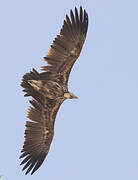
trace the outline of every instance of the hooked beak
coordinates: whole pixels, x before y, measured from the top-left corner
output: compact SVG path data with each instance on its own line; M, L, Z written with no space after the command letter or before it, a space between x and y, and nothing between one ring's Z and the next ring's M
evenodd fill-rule
M78 99L78 97L74 95L71 97L74 99Z
M72 93L70 93L70 99L77 99L79 98Z
M64 93L64 97L68 99L75 99L79 98L72 93L68 92L69 93Z

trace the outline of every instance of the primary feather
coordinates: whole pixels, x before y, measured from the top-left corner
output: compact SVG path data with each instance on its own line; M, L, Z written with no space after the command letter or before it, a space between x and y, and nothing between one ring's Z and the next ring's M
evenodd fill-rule
M20 158L24 158L20 165L24 164L23 170L27 169L26 174L28 174L31 170L31 175L40 167L49 151L50 147L54 134L54 125L57 112L60 106L65 99L70 98L75 98L77 97L68 91L68 80L71 69L76 60L80 54L83 45L86 37L88 25L88 16L85 10L83 10L81 6L79 13L76 7L74 14L71 9L70 14L70 18L66 14L66 20L64 20L64 23L59 35L54 40L48 53L44 59L48 64L47 66L43 66L42 69L45 72L39 73L34 69L31 72L24 75L22 81L21 86L24 88L25 96L32 96L33 99L30 102L32 106L29 107L27 116L31 121L26 121L25 137L25 141L22 149Z

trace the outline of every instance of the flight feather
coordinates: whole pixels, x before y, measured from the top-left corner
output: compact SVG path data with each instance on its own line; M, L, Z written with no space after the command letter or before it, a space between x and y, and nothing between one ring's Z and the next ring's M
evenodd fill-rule
M31 170L31 175L40 167L43 162L49 151L50 147L54 134L54 126L56 115L60 106L66 98L77 98L73 94L69 92L67 87L69 75L72 67L76 60L79 56L86 37L88 25L88 15L85 10L84 11L81 6L79 11L75 7L75 14L71 9L70 14L70 19L67 14L59 35L55 38L47 54L43 59L49 64L46 66L44 66L40 69L44 72L38 73L34 68L31 72L24 74L21 85L24 88L25 96L30 96L33 98L30 101L31 106L29 107L27 117L27 118L31 120L26 122L25 135L25 139L20 158L23 158L21 165L24 165L23 170L27 169L26 174L28 174Z

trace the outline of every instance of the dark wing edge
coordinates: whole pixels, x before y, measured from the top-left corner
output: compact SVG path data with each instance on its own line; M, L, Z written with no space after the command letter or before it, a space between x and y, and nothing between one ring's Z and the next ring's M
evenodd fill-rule
M40 167L49 151L50 146L49 142L47 145L44 138L45 130L46 126L43 125L43 118L42 114L43 109L40 104L36 101L34 100L32 100L30 101L33 106L34 107L30 107L28 113L27 117L33 121L34 122L28 121L26 121L25 135L25 139L24 144L22 149L20 158L24 158L24 159L21 163L22 166L24 163L24 166L22 170L24 170L27 168L26 174L27 174L32 170L31 174L32 174Z
M80 53L86 37L88 25L88 16L85 10L82 10L82 7L80 7L80 12L79 14L77 8L75 8L75 16L71 9L70 14L70 19L66 14L66 19L62 28L59 35L55 38L46 57L44 58L49 65L42 67L42 71L43 70L47 72L38 73L34 68L31 72L24 75L22 81L21 86L24 88L25 96L31 96L34 98L30 102L32 106L29 108L27 117L32 121L26 121L25 139L20 158L24 158L20 165L24 165L23 170L27 169L26 174L28 174L31 170L31 175L40 167L47 155L53 138L52 134L47 137L47 140L45 135L47 130L50 132L51 128L49 125L52 123L52 128L54 127L54 123L57 112L62 102L55 102L57 101L51 102L42 96L43 95L38 92L34 90L28 82L28 80L49 80L53 75L62 74L64 83L67 83L70 71L74 63L78 57ZM49 106L52 106L52 108L49 109Z
M67 84L69 75L72 67L76 60L80 54L82 47L86 38L87 31L88 27L88 15L85 10L84 11L80 5L80 9L79 13L76 7L75 8L75 13L72 12L72 10L70 10L70 19L67 14L66 16L66 20L65 20L59 35L55 38L48 53L44 59L48 64L48 66L43 66L41 70L58 74L59 73L63 75L64 79L64 83Z
M21 151L22 154L21 154L20 158L24 158L21 163L21 165L24 165L23 170L27 169L26 174L28 174L32 170L31 175L32 174L40 167L47 155L48 154L53 137L54 122L55 120L56 114L61 104L60 102L56 102L51 100L45 99L42 95L37 92L29 85L28 80L37 80L41 79L41 80L45 79L45 80L49 78L49 73L46 72L39 74L34 68L31 72L24 75L23 78L21 85L26 93L25 96L32 96L33 98L30 102L32 106L29 107L27 117L32 121L27 121L25 127L26 125L25 132L25 139L23 147Z

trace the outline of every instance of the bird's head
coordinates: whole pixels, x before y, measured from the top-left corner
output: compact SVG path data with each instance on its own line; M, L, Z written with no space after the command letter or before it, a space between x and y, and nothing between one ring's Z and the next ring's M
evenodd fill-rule
M78 97L74 95L74 94L70 92L66 92L65 94L64 92L64 97L67 99L77 99Z

